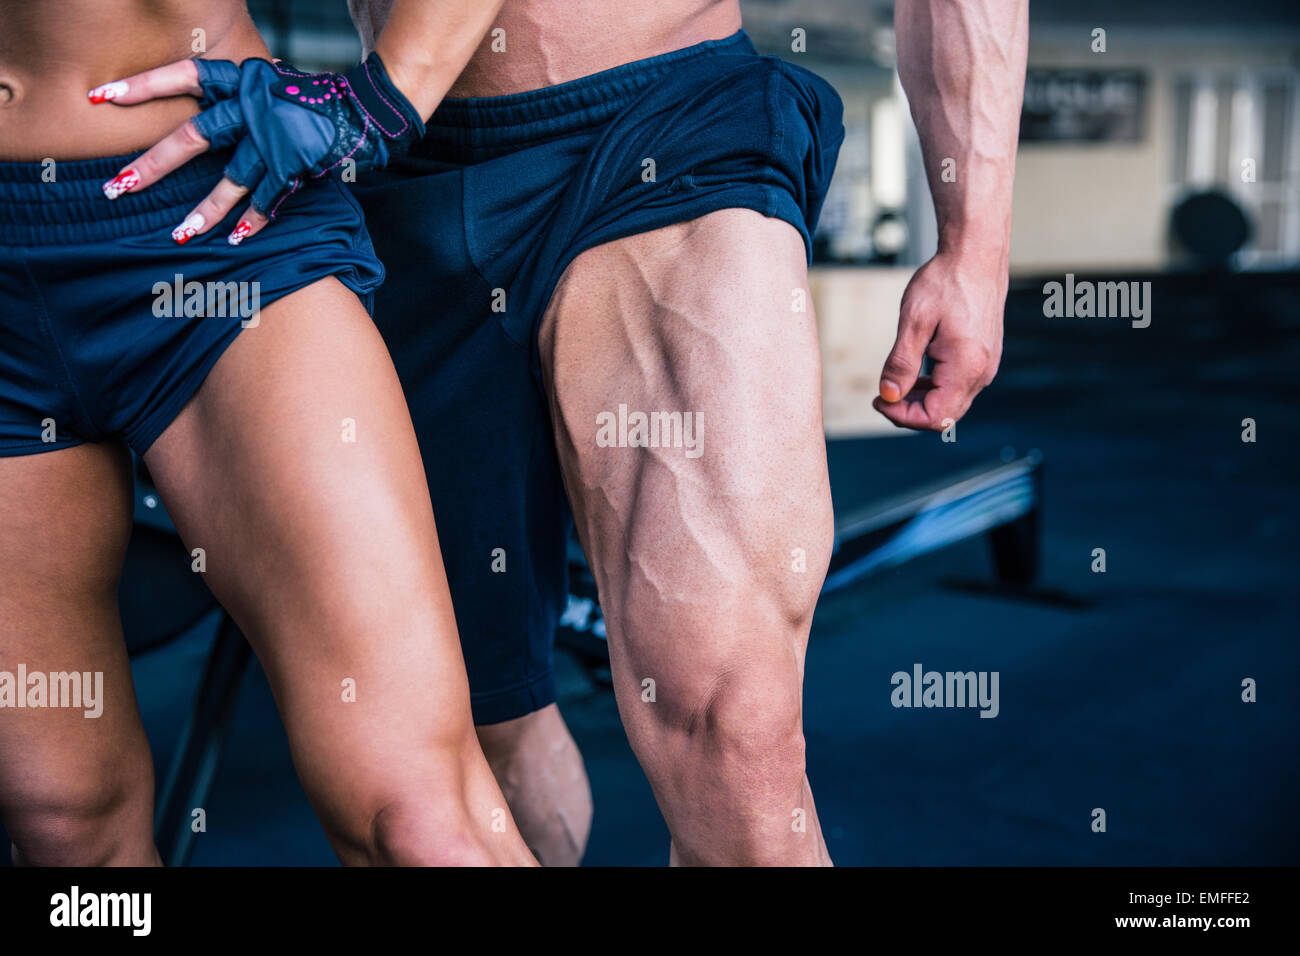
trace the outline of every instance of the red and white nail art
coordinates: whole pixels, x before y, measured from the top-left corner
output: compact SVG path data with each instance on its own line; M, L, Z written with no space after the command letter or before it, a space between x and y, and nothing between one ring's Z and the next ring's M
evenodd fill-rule
M127 92L128 86L125 81L114 81L91 90L88 94L91 103L100 103L114 100Z
M109 200L115 199L136 187L140 181L140 176L134 168L128 168L103 185L102 189Z
M184 244L196 235L205 223L205 219L200 213L192 213L177 227L173 230L171 235L174 241L180 244Z
M228 237L228 243L233 246L239 245L252 231L252 225L246 220L241 220Z

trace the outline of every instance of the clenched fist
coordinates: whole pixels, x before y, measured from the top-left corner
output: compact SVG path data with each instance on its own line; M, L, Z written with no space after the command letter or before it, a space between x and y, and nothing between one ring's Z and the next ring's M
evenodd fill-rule
M991 383L998 370L1002 344L1002 322L1008 279L1003 262L942 252L923 265L912 278L902 297L897 339L881 373L880 394L873 402L875 408L897 425L918 430L944 430L946 419L955 422L964 415L978 392ZM931 375L921 376L922 359L927 353L934 362Z

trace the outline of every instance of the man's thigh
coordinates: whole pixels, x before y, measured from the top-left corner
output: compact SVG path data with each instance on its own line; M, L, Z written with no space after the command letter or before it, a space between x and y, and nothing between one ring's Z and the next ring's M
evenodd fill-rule
M833 531L821 412L820 362L802 238L790 224L735 208L596 247L575 258L556 288L540 331L540 350L566 488L605 608L615 678L629 731L635 734L643 712L625 702L638 699L647 676L686 712L700 711L724 682L761 674L782 686L767 688L770 698L797 707L808 622L828 562Z

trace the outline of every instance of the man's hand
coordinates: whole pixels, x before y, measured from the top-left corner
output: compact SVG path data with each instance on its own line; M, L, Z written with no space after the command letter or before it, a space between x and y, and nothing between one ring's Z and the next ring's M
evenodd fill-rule
M914 429L941 430L964 415L976 394L993 380L1000 358L1010 239L1012 189L1028 38L1028 0L896 0L894 9L899 74L921 142L938 226L938 253L917 272L903 295L897 341L885 366L875 408L896 424ZM931 376L920 377L922 359L927 353L935 364Z
M1005 272L999 261L986 262L941 252L920 268L906 288L902 300L896 342L884 366L875 408L897 425L913 429L940 431L964 415L977 393L992 382L998 368L1002 344L1002 316L1007 284ZM934 362L931 375L921 376L922 359L927 353Z

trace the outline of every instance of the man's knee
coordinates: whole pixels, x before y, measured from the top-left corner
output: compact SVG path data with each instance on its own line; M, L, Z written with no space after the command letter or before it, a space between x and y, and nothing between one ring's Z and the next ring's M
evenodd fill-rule
M805 790L805 758L798 668L792 658L787 665L774 660L709 669L681 682L658 682L652 703L643 698L627 707L629 737L664 808L675 841L697 853L718 840L716 861L744 863L779 862L787 850L780 838L789 833L793 814L800 812Z
M797 672L791 667L774 666L770 663L717 675L706 697L678 717L676 733L699 737L701 749L712 757L710 771L720 775L754 802L765 803L771 798L784 799L799 788L805 772L805 753L801 716L801 696Z
M729 778L774 781L784 776L800 780L805 766L801 719L801 698L798 669L792 656L787 667L778 660L710 668L681 682L680 686L671 682L656 683L652 702L647 703L650 734L673 751L688 751L706 759L707 773L720 772ZM687 783L693 775L693 768L673 761L674 771Z
M661 753L663 773L676 777L685 791L720 771L715 781L743 800L786 790L803 780L804 755L801 725L802 665L809 629L831 549L833 526L828 497L823 509L807 503L797 525L758 502L744 508L730 502L726 523L687 536L703 548L712 560L688 561L690 542L668 543L644 554L623 579L625 585L605 608L610 635L625 651L628 665L620 676L629 683L625 698L633 702L629 730L654 764Z

